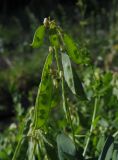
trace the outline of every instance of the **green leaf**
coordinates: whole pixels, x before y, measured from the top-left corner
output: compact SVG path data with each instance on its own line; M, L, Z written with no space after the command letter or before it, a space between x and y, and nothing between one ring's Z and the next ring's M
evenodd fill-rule
M76 156L76 149L74 143L72 141L67 135L63 134L59 134L57 137L57 142L58 152L59 160L66 160L64 159L69 160L75 160Z
M9 160L8 156L5 151L1 150L3 151L0 151L0 160Z
M97 152L100 153L102 147L103 149L105 141L105 136L103 135L100 136L96 149L97 147Z
M114 142L114 137L110 135L107 139L105 143L104 147L100 155L98 160L105 160L105 159L107 156L107 154L110 148ZM110 152L110 154L111 154L111 153Z
M84 100L87 100L87 98L82 84L81 81L74 68L72 66L73 73L74 83L75 85L76 95L79 95L77 96Z
M47 121L50 110L51 105L52 91L52 79L50 73L50 69L52 62L52 55L50 52L48 55L43 69L41 81L39 87L37 96L36 100L35 109L35 122L34 122L36 127L38 128L42 126Z
M117 160L118 158L118 150L114 150L112 158L112 160Z
M64 77L68 85L68 86L72 92L74 94L82 98L82 99L86 99L86 98L82 84L78 76L73 68L72 68L70 59L68 55L64 53L62 53L62 62L64 73Z
M34 35L33 41L31 45L31 46L35 48L39 48L43 43L45 34L45 26L43 25L41 25L36 31Z
M67 53L69 56L75 63L80 64L86 64L90 63L90 60L88 56L88 50L84 47L79 49L75 42L73 41L71 37L66 34L64 34L63 38L65 45Z

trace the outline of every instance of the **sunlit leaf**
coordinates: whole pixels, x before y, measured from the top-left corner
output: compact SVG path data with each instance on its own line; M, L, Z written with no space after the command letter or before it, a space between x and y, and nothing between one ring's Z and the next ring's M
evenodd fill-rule
M64 73L64 77L67 83L73 94L76 94L74 82L72 68L70 60L68 55L64 53L62 53L62 62Z
M64 73L64 77L68 85L68 86L72 92L74 94L82 98L83 99L85 99L86 96L85 95L83 87L81 82L78 76L75 71L72 67L70 59L68 55L64 53L62 53L62 62Z

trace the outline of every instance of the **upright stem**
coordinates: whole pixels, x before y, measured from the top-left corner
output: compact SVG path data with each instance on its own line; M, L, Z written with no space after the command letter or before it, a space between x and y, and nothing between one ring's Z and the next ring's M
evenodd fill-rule
M24 138L22 137L18 143L18 145L17 146L14 154L12 160L16 160L17 159L17 155L18 155L22 145L22 142Z
M60 72L59 58L57 49L58 48L54 47L55 53L55 57L57 65L58 73Z
M98 97L95 98L94 109L92 119L91 125L88 138L87 139L86 144L84 149L83 156L85 156L87 151L87 150L90 140L93 130L94 126L94 122L96 114L98 101Z
M74 132L73 124L72 123L71 114L68 106L67 105L66 99L65 96L64 81L64 79L62 76L62 94L63 102L63 106L66 116L67 119L71 127L73 139L75 146L76 147L75 137Z

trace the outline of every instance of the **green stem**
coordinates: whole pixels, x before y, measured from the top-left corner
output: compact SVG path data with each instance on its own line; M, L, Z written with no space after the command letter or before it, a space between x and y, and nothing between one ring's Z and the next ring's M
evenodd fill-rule
M17 146L14 154L12 160L17 160L17 156L19 152L22 145L22 142L24 138L23 136L18 143L18 145Z
M55 57L57 65L58 73L59 75L60 70L59 59L58 52L56 47L54 47L55 53Z
M65 96L64 81L64 79L62 76L62 92L63 106L66 116L66 120L67 119L71 127L73 140L74 143L76 148L77 148L76 145L75 139L74 130L72 122L71 115L69 108L67 105L66 99Z
M98 101L98 98L95 98L94 109L92 119L91 125L88 138L87 139L86 144L84 149L83 156L85 156L87 151L87 150L90 140L93 130L94 126L94 122L96 114Z
M34 157L36 147L36 143L34 143L31 155L31 159L29 160L33 160L33 155ZM33 139L32 138L32 140L33 140Z
M118 135L118 131L116 131L113 135L113 137L116 137Z
M66 107L68 114L69 123L70 123L72 132L73 140L76 148L76 143L75 139L74 128L72 122L71 113L69 107Z
M62 76L62 94L63 106L64 111L66 115L66 119L68 119L67 113L66 110L66 101L65 96L64 83L64 78Z

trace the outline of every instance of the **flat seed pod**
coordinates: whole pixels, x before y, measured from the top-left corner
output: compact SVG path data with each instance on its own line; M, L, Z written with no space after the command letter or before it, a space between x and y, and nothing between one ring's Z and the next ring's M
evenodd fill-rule
M43 44L45 33L45 26L43 25L41 25L36 31L34 35L33 41L31 45L33 48L38 48Z
M52 62L52 55L50 52L48 55L43 69L41 81L39 87L37 96L36 101L35 108L36 106L35 111L35 122L34 122L37 128L41 127L46 121L47 121L51 105L52 91L52 79L50 73L50 69Z
M50 29L49 34L49 38L51 45L58 48L59 46L59 38L55 28L54 29Z

